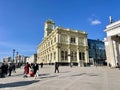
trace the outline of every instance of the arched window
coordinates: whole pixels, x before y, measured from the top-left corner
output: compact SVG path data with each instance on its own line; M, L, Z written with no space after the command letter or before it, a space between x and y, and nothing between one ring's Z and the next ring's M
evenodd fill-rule
M73 59L73 51L71 51L71 62Z
M74 56L74 60L77 60L77 52L75 52Z
M64 60L64 51L61 51L61 60Z
M85 54L86 53L82 52L82 60L85 60Z
M69 52L65 51L65 60L68 60L68 53Z
M80 51L79 54L79 60L82 60L82 56Z

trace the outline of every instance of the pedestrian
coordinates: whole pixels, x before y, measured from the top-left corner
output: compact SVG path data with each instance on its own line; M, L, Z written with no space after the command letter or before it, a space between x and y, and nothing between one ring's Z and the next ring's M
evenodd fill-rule
M120 71L120 66L118 62L117 65L117 69L118 67Z
M5 75L5 67L4 63L2 63L1 70L1 77L3 77L4 79Z
M41 64L41 68L43 68L43 62L41 62L40 66Z
M0 78L2 78L2 70L0 65Z
M35 70L34 75L35 73L35 80L37 76L38 78L39 74L39 66L36 62L35 66Z
M72 61L71 63L70 61L70 67L74 66L73 65Z
M5 76L7 76L8 72L8 63L5 63Z
M59 74L59 63L57 62L55 62L55 69L54 73L56 73L56 70Z
M24 77L29 77L27 76L29 73L30 64L27 62L24 67Z
M30 77L34 77L34 76L36 72L36 68L34 63L31 63L31 68L30 73Z
M8 73L9 75L7 76L11 76L12 68L12 63L9 63L8 68Z
M111 68L111 63L109 63L109 67Z
M16 67L15 63L12 63L12 71L16 73Z

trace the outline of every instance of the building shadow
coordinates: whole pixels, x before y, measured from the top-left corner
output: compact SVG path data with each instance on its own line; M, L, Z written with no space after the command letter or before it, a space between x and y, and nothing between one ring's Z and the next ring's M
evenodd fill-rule
M2 84L0 84L0 88L7 88L10 87L8 88L12 87L16 87L29 85L40 81L38 80L33 80L31 81L24 81L14 82Z

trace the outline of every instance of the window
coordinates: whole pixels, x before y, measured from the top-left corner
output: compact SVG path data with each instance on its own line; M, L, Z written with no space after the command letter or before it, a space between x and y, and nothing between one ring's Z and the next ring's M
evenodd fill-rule
M85 60L85 53L83 52L79 52L79 60Z
M52 52L51 54L51 61L52 59Z
M71 50L71 62L73 59L73 52Z
M85 43L84 42L84 38L80 37L79 36L79 41L78 41L80 45L84 45Z
M51 39L51 46L53 42Z
M54 60L56 60L56 52L54 52Z
M81 52L79 52L79 60L82 60Z
M68 53L69 52L65 51L65 60L68 60Z
M56 36L54 39L54 42L56 42Z
M82 60L85 60L85 55L83 51L82 54Z
M71 37L70 41L71 43L75 43L75 38Z
M64 60L64 51L61 51L61 60Z
M77 60L77 52L75 52L75 54L74 59Z

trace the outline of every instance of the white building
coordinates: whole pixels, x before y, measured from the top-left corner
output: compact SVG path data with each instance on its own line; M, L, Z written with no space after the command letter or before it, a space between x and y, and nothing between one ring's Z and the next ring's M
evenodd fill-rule
M105 32L107 33L107 37L104 39L105 43L106 51L107 60L107 64L113 66L111 67L116 67L118 62L120 65L120 20L115 22L112 22L111 19L110 20L111 23L110 24L106 26Z
M34 54L32 55L26 59L26 62L30 63L28 64L35 63L36 63L37 59L37 54Z

